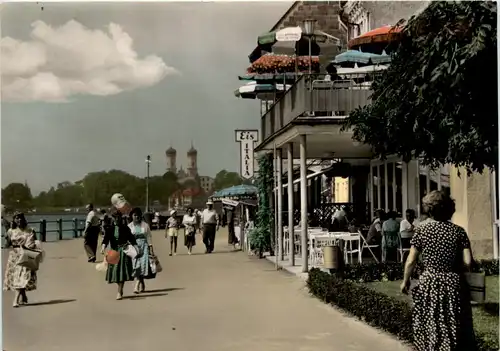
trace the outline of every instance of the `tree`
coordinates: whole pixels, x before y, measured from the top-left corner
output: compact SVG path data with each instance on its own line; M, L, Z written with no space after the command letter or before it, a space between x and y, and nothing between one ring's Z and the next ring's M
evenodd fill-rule
M229 172L226 170L220 170L215 177L213 187L215 191L216 191L233 186L242 184L244 182L243 181L239 174L235 172Z
M397 154L407 161L418 156L424 165L435 167L447 163L465 167L469 173L473 171L481 172L485 167L495 168L498 158L497 72L497 27L496 23L497 13L496 2L442 2L431 3L420 15L412 17L404 28L399 46L393 55L390 67L373 82L372 103L351 113L342 129L353 129L353 139L371 145L376 155L383 158L390 154Z
M33 204L33 199L30 188L27 184L17 183L11 183L2 189L2 200L4 205L9 209L22 210L26 210L31 208Z

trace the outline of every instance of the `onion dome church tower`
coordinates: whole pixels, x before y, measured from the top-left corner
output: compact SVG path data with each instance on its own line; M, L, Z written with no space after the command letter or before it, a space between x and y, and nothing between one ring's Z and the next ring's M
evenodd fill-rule
M167 167L167 172L171 172L175 174L177 173L176 162L176 151L174 148L170 147L167 151L166 149Z
M198 176L197 161L197 151L191 143L191 147L187 153L188 161L188 165L187 169L189 177L193 177L194 178Z

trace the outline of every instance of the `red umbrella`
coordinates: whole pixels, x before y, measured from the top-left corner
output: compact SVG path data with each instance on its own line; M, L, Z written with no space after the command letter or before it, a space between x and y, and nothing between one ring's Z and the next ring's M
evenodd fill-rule
M370 31L360 36L353 39L348 42L348 48L352 49L364 44L381 43L388 43L399 40L403 27L399 26L392 26L388 25Z

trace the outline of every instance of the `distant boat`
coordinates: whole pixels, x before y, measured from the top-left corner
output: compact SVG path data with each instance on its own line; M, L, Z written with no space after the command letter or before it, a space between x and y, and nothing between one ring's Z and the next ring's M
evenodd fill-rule
M63 210L66 212L71 212L71 209L69 208Z

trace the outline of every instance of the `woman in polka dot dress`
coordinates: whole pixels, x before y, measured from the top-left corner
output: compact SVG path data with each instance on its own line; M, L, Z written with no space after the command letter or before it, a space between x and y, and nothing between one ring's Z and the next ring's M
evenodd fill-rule
M419 283L412 291L414 305L413 316L413 334L415 350L420 351L455 351L462 350L473 351L477 350L472 321L472 314L470 302L470 293L463 273L470 268L472 260L469 240L464 229L450 222L451 217L455 211L455 203L448 195L441 191L432 191L422 199L423 210L431 217L431 221L417 228L411 242L411 249L405 266L404 279L401 285L401 292L408 294L410 286L410 279L420 253L424 266L424 270L419 279Z

